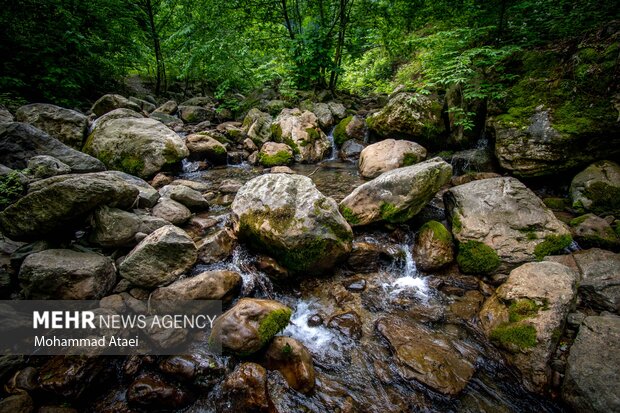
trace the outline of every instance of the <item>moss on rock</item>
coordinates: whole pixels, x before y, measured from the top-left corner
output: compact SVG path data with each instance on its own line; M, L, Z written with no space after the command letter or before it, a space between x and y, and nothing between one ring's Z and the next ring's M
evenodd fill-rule
M457 263L462 272L469 274L487 274L491 273L499 267L500 263L500 258L494 249L481 242L472 240L459 244L459 251L457 257Z
M490 335L491 340L495 342L507 350L512 352L516 352L528 349L533 347L537 344L536 333L536 329L533 325L523 322L521 323L504 323L494 329Z
M545 237L543 241L536 246L534 252L536 259L540 261L546 256L551 255L558 253L562 251L569 246L573 241L571 236L566 234L567 235L549 235Z
M262 346L266 345L274 336L288 325L292 313L290 309L279 309L271 312L260 321L258 329L258 336Z
M433 237L439 241L446 244L452 244L453 240L452 235L446 228L443 224L437 221L432 220L427 222L420 228L419 232L421 233L429 230L433 232Z
M270 167L283 165L287 165L291 163L293 159L292 155L288 152L283 150L284 151L278 151L275 155L270 155L263 153L258 153L258 159L259 163L266 167Z
M354 213L351 208L341 205L340 207L340 211L342 215L350 224L355 225L359 224L360 222L359 218Z
M346 128L353 118L352 116L349 116L340 121L334 130L333 135L335 144L340 146L349 139L349 138L346 132Z

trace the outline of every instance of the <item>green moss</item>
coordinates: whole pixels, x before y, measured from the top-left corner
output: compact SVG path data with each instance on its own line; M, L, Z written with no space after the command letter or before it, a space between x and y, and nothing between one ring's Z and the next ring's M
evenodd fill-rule
M569 224L571 227L575 227L581 224L587 220L591 215L590 214L586 214L575 218L571 220Z
M433 237L443 243L448 244L452 244L453 240L451 233L447 230L445 226L439 222L431 220L425 223L420 229L420 233L427 231L432 231Z
M620 187L608 185L603 182L597 181L588 186L584 194L589 199L593 201L589 209L593 212L599 215L611 214L620 215Z
M309 143L312 143L319 139L320 139L320 135L318 131L316 129L312 128L306 128L305 130L308 135L308 139Z
M281 349L282 354L287 358L292 356L293 350L290 344L286 343Z
M285 328L288 324L292 313L290 309L279 309L271 312L264 318L260 321L258 329L258 336L262 346L266 344L279 332Z
M404 154L403 160L402 162L402 166L410 166L415 164L419 162L420 160L419 156L418 155L414 153L409 152Z
M284 139L284 143L288 145L292 150L294 155L299 155L300 153L300 151L298 145L294 142L292 138L289 137Z
M536 258L540 261L546 256L551 255L558 253L562 251L569 246L573 241L571 235L550 235L545 237L543 241L536 246L534 252Z
M525 227L527 228L523 228L519 229L519 232L523 233L526 237L527 240L534 240L538 239L536 228L532 227Z
M561 211L565 209L567 205L566 199L562 198L545 198L543 201L546 206L551 209L555 211Z
M457 257L457 263L462 272L469 274L489 274L498 268L501 262L499 257L495 250L483 243L478 241L467 241L459 245L459 251Z
M120 166L123 171L128 173L132 175L140 175L144 168L144 161L140 158L132 155L130 156L125 156L120 159Z
M346 133L346 128L353 118L351 115L338 123L333 133L334 141L336 145L340 146L349 139Z
M220 156L222 156L226 154L227 152L225 148L222 146L216 145L212 147L212 151L215 155Z
M462 229L462 224L460 219L460 215L456 212L455 212L452 217L452 229L455 234L459 233Z
M282 136L283 134L281 126L277 123L273 123L271 126L271 132L275 142L282 142Z
M340 212L345 219L352 225L356 225L360 223L360 220L350 208L346 206L342 205L340 207Z
M407 221L413 217L410 209L406 208L401 210L394 204L386 202L380 203L380 215L382 219L388 222L393 223L402 223Z
M177 149L173 143L169 141L167 141L166 140L164 149L162 153L164 157L165 161L165 163L169 165L174 164L180 161L179 157L179 153Z
M526 323L505 323L495 328L490 335L491 340L497 343L507 350L514 352L534 347L537 343L536 334L536 329L533 325Z
M448 150L446 151L442 151L436 154L436 156L441 158L447 161L449 161L452 157L454 155L454 151L450 151Z
M517 322L527 318L530 318L536 315L542 306L538 305L535 301L525 298L527 299L519 299L512 302L509 307L509 322Z
M0 176L0 210L3 210L13 203L24 193L25 187L22 185L19 173L16 171L12 171L7 174Z
M258 154L258 160L262 165L266 167L270 167L282 165L287 165L291 163L293 158L291 154L288 151L282 150L273 155L269 155L262 152Z

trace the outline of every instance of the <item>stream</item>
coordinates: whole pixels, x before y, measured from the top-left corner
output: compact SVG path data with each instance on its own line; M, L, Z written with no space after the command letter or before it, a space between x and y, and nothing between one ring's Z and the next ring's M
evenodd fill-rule
M380 259L355 272L344 263L333 272L318 278L304 278L282 285L274 283L254 266L255 255L243 246L237 246L228 261L194 267L193 273L218 269L227 269L241 273L244 284L241 295L279 300L294 310L290 325L279 334L292 337L303 343L312 355L316 372L316 389L308 396L286 388L281 382L270 380L269 387L273 402L279 412L561 412L563 408L549 399L529 392L524 388L516 371L508 365L476 325L474 319L483 299L483 288L475 277L460 275L453 267L433 275L418 271L411 251L415 236L415 228L399 225L356 230L354 242L369 244L381 251ZM455 396L446 396L414 380L405 379L387 341L377 330L377 321L387 316L396 316L411 319L423 324L431 332L446 337L460 353L472 356L475 372L462 392ZM337 152L319 165L296 164L292 168L296 173L310 176L321 192L339 201L364 181L359 177L355 164L337 160ZM242 184L263 172L262 168L240 165L197 171L187 162L180 178L205 183L216 188L224 182L234 181ZM219 385L185 411L192 412L212 412L219 411L212 393L220 391ZM214 206L209 213L223 225L227 219L227 206ZM353 312L359 316L358 320L345 315L344 322L335 328L327 321L335 315ZM315 327L308 324L310 318L323 320Z

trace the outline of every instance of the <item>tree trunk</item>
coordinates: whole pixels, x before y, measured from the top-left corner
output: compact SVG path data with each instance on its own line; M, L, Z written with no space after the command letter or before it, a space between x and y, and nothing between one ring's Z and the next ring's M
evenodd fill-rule
M334 59L334 67L331 72L329 85L329 89L334 93L336 86L338 76L338 72L341 64L342 58L342 53L344 45L345 36L346 32L346 26L348 18L346 11L347 4L347 0L340 0L340 22L336 47Z
M161 46L155 23L155 18L152 5L151 0L145 0L145 5L150 31L152 41L156 60L156 79L155 94L159 96L162 89L162 83L165 84L166 78L165 63L162 55Z

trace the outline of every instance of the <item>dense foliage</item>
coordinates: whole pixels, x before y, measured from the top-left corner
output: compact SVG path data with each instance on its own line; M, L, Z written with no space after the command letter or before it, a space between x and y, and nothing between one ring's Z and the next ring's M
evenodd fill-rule
M50 101L68 106L117 88L126 75L139 74L150 80L156 93L163 94L167 91L212 93L221 98L229 91L245 91L266 85L276 87L284 94L294 89L337 88L359 93L390 92L398 85L424 92L435 89L458 88L464 100L502 97L502 84L512 76L503 63L515 50L534 47L540 43L577 36L620 15L613 2L595 1L539 0L483 2L479 0L462 0L457 2L421 0L114 0L26 0L18 2L2 0L0 10L0 48L3 58L0 68L0 97L4 103L21 99ZM467 112L454 114L467 127Z

